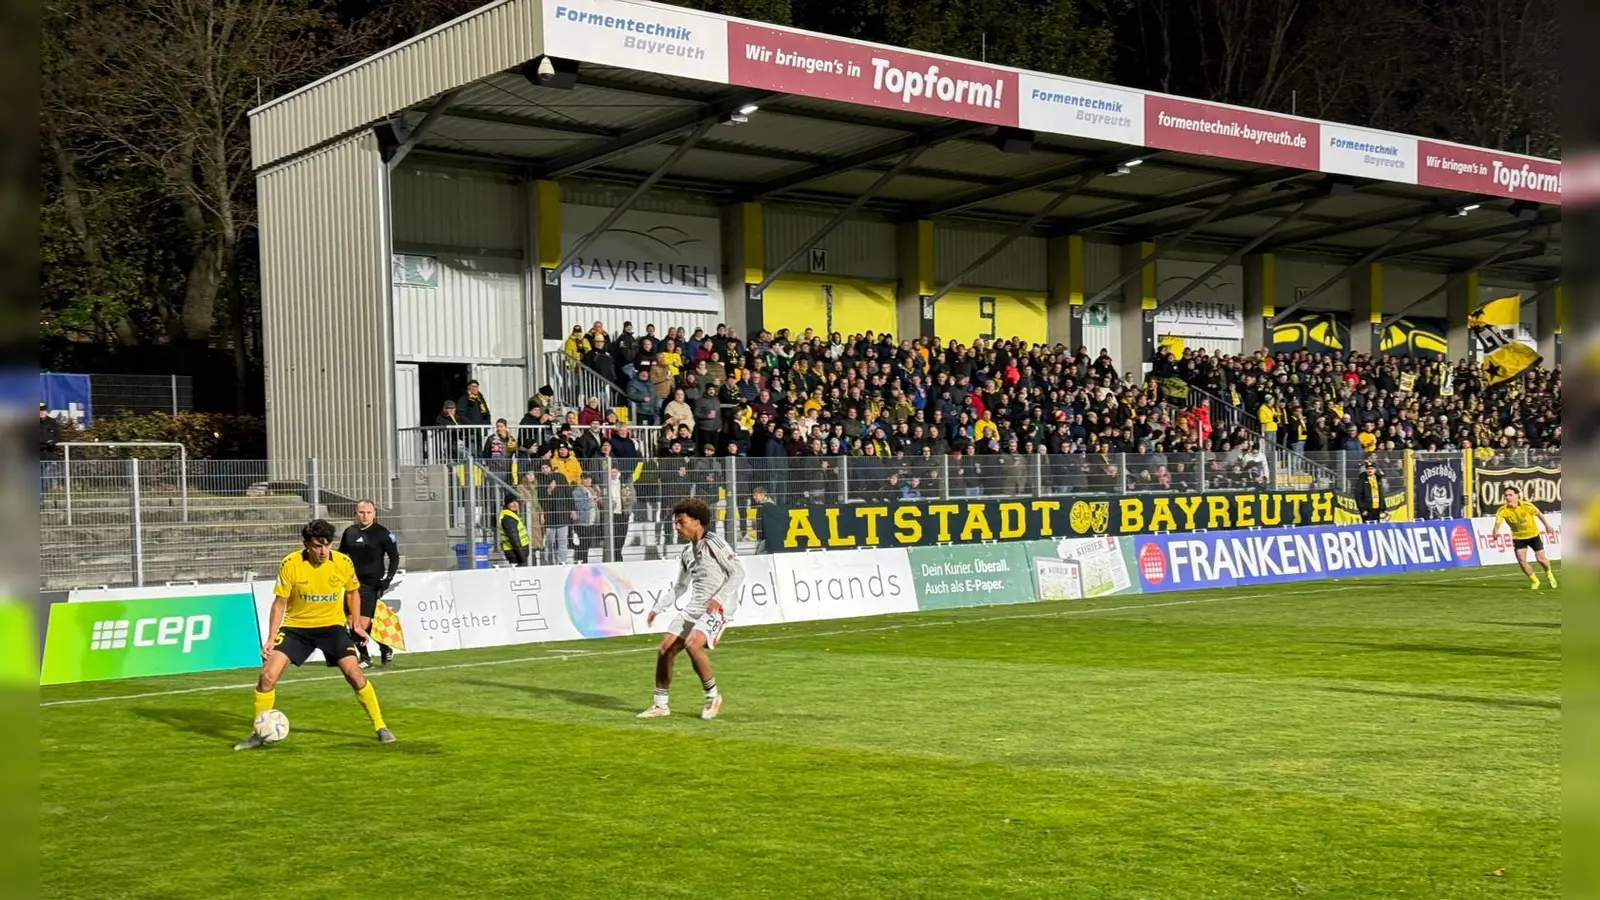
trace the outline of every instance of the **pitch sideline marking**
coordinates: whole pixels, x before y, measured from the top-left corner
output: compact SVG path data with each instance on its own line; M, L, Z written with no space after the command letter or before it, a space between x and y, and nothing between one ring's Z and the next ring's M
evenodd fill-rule
M974 617L926 622L907 622L870 628L853 628L828 631L740 638L738 644L761 643L975 623L1041 618L1048 618L1205 604L1247 599L1265 599L1285 594L1281 592L1270 594L1240 594L1155 603L1037 613ZM536 662L561 661L653 652L654 646L592 651L556 649L546 651L544 655L427 666L374 672L367 676L372 678ZM39 708L49 708L253 688L256 682L240 684L217 685L130 694L41 702ZM1331 587L1286 592L1287 597L1338 592L1361 586L1354 582ZM344 680L341 674L281 680L278 685ZM1498 575L1456 579L1460 581L1480 581L1503 577Z

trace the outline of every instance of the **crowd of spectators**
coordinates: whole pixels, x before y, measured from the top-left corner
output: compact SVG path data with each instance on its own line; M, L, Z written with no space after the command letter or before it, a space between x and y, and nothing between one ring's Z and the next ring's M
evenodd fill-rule
M1560 442L1560 370L1540 368L1502 385L1486 386L1475 365L1385 356L1335 357L1309 352L1241 355L1159 349L1145 378L1116 368L1109 353L1004 340L895 340L887 334L852 335L761 331L747 342L720 325L714 333L648 325L640 335L629 322L613 336L598 321L587 330L575 326L563 346L571 367L584 366L614 384L627 406L622 414L597 397L577 409L558 409L548 388L532 398L518 423L494 418L476 385L441 412L438 423L489 425L483 444L469 449L517 483L548 521L573 529L570 543L601 540L608 522L621 529L637 503L655 507L686 492L716 496L726 478L726 457L744 458L745 492L759 485L769 500L815 502L839 498L900 499L1086 491L1223 489L1266 486L1271 473L1267 441L1311 455L1333 451L1353 458L1383 450L1469 448L1556 448ZM630 424L652 426L649 448ZM1195 454L1205 451L1203 481Z

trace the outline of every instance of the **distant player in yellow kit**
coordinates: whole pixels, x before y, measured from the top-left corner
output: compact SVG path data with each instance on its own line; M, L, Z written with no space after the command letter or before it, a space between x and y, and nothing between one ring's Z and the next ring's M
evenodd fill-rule
M351 558L332 549L335 527L325 520L316 519L302 529L303 548L286 556L280 565L269 622L268 639L262 650L263 663L254 695L254 717L275 707L275 685L288 664L301 666L314 650L321 650L329 667L338 667L370 719L380 743L396 741L384 722L374 689L361 670L355 638L368 639L360 618L360 587ZM254 732L234 746L235 750L253 749L264 743Z
M1491 539L1498 536L1502 523L1508 527L1513 541L1513 549L1518 565L1530 579L1532 590L1540 590L1541 584L1538 576L1527 561L1526 555L1529 550L1534 552L1536 560L1544 570L1550 587L1557 588L1558 584L1546 554L1541 534L1550 530L1549 524L1541 512L1532 504L1523 502L1517 489L1508 487L1504 493L1504 504L1498 509Z

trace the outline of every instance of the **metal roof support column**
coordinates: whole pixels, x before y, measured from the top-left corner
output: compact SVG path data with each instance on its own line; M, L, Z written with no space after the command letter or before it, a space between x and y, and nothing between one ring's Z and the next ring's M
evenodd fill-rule
M707 119L653 171L615 208L591 232L586 235L569 251L565 253L560 265L545 278L557 278L623 215L633 207L653 186L717 124L717 120Z
M960 284L975 271L995 257L1018 239L1032 231L1037 224L1082 190L1094 176L1084 175L1077 178L1059 192L1054 200L1037 210L1025 221L1017 225L991 247L962 269L958 273L937 289L927 302L934 305L945 295Z
M1316 201L1312 200L1300 204L1286 216L1280 219L1264 232L1235 250L1222 260L1214 265L1201 275L1192 280L1167 299L1159 303L1155 311L1158 312L1182 300L1210 278L1228 266L1238 264L1245 256L1268 240L1282 228L1296 221L1314 206Z
M408 132L401 142L395 148L386 163L388 169L392 172L421 140L438 120L455 102L464 88L457 88L444 94L437 100L418 124Z
M1301 308L1342 281L1359 268L1377 260L1388 250L1406 238L1413 232L1439 217L1439 212L1419 218L1379 246L1371 250L1281 311L1271 320L1270 325L1274 326L1284 321L1289 314Z
M807 240L794 249L781 263L765 274L762 280L751 291L751 297L757 297L779 277L791 267L815 245L843 223L846 219L885 187L892 180L912 164L928 148L922 147L908 153L898 162L877 179L868 189L855 198Z

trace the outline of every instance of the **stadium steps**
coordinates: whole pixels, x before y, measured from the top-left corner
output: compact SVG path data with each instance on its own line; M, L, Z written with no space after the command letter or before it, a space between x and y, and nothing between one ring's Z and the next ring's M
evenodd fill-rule
M1341 480L1338 472L1324 464L1295 451L1268 440L1256 415L1231 402L1190 384L1191 397L1196 395L1212 407L1212 427L1242 427L1264 447L1270 447L1276 461L1280 487L1290 488L1303 486L1295 483L1282 484L1286 475L1292 482L1304 480L1306 485L1326 488L1339 486Z

